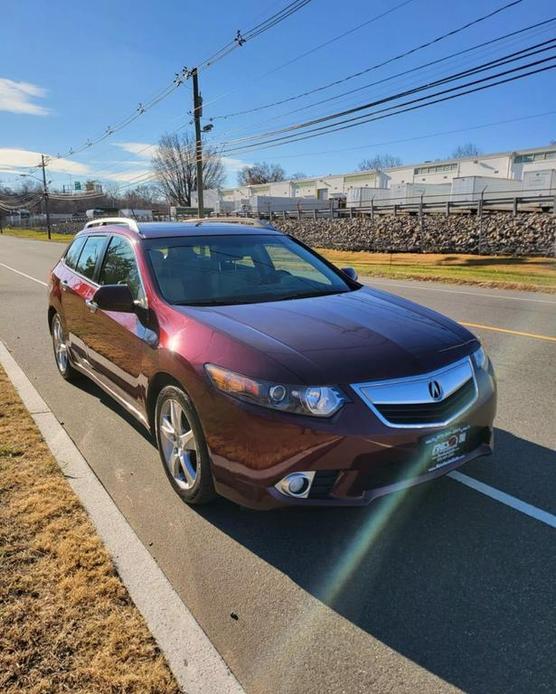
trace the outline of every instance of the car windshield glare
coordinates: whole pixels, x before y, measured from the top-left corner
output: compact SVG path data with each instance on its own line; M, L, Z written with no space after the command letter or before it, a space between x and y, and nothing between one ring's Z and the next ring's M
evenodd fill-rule
M317 296L351 291L353 287L321 259L287 236L250 234L246 235L217 236L213 235L152 240L147 249L151 266L163 297L171 304L203 306L266 302Z

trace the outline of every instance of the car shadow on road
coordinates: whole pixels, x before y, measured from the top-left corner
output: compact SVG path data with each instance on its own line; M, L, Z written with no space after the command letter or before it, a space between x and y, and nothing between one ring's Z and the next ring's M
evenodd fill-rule
M553 578L556 574L553 529L446 477L405 493L386 497L365 509L292 509L262 513L246 511L224 500L199 510L204 518L290 578L309 593L361 629L424 668L465 691L489 694L504 692L549 691L554 673L553 613L550 617L550 597L554 598ZM481 460L482 467L510 461L497 461L495 456L512 454L511 464L530 468L546 464L553 452L503 431L497 431L500 454Z
M155 445L153 438L146 428L141 425L142 424L122 406L92 381L88 378L83 377L79 377L71 384L95 398L104 406L108 408L124 420L148 442Z

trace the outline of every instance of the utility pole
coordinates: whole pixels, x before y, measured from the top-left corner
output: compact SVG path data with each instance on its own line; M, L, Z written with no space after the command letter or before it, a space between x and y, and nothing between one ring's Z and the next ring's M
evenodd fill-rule
M51 239L51 228L49 211L48 200L48 189L46 177L46 166L45 159L44 155L41 155L41 163L43 183L43 196L45 203L45 207L47 226L47 236L50 241Z
M200 218L204 217L203 182L203 170L202 149L201 128L202 106L202 98L199 93L198 82L198 72L196 67L191 70L193 90L193 112L195 131L195 137L196 145L195 150L197 178L198 215Z

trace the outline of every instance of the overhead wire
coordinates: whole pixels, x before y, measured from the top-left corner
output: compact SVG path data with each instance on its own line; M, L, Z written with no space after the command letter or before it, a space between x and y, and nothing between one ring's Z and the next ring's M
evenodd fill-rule
M299 112L311 109L326 103L337 100L363 90L383 84L398 78L404 78L410 74L424 70L431 67L486 47L502 42L515 43L518 36L521 40L523 34L529 33L534 36L550 29L548 25L556 21L556 17L551 18L495 38L455 52L443 57L420 65L353 89L316 102L272 116L259 124L266 124L271 120L278 120ZM250 128L245 127L226 132L219 137L241 132Z
M510 44L522 39L525 34L534 35L545 32L550 29L549 25L556 21L556 17L553 17L479 43L409 69L367 84L352 90L285 112L266 118L260 125L267 124L269 120L276 120L284 118L292 114L307 110L354 93L415 73L428 68L479 50L493 46L502 42ZM217 146L230 141L223 138L239 134L243 131L248 130L248 125L241 128L228 130L220 134L218 140L213 140L209 137L206 141L208 145ZM111 173L124 170L126 168L120 165L103 170L103 175L106 171ZM151 144L147 144L134 154L139 155L153 147ZM172 132L177 133L187 125L183 124Z
M293 101L330 88L361 76L379 68L406 57L446 39L451 37L500 13L523 2L525 0L513 0L486 14L476 18L456 28L444 33L414 47L385 60L339 79L330 82L320 86L283 99L259 106L227 114L213 116L212 120L228 118L255 112Z
M238 149L225 150L228 154L240 151L244 152L263 144L279 143L290 143L300 141L332 132L336 132L370 122L383 119L388 117L445 101L506 83L515 81L522 78L556 68L556 65L546 66L542 68L537 68L528 72L478 87L476 85L500 76L504 76L529 67L556 60L556 56L537 61L490 76L461 85L440 91L435 94L425 96L383 109L370 116L366 114L309 130L303 133L290 135L250 144L240 145ZM467 87L473 87L465 91L415 106L414 105L436 96L450 93ZM379 116L375 114L395 109L394 113ZM408 108L399 108L406 105Z
M260 138L306 128L324 122L369 109L375 106L394 100L450 82L459 80L465 77L482 72L554 49L556 45L556 37L548 40L476 66L421 85L417 87L400 92L381 99L370 101L351 108L336 112L281 128L251 135L231 141L232 144L250 141Z
M364 120L358 117L355 122L344 121L315 128L319 132L310 131L303 133L295 133L288 136L249 144L230 149L224 149L222 153L229 154L264 148L268 150L277 146L314 138L327 133L343 130L369 122L386 118L422 108L494 87L556 68L556 65L540 67L540 65L555 58L552 57L508 70L477 80L396 105L371 114L364 114ZM142 176L140 182L143 183L156 178L156 174ZM139 183L139 180L127 182L122 188L130 187ZM534 69L517 75L512 73L525 70L533 65ZM483 82L494 79L498 80L488 85ZM460 93L452 93L458 89ZM390 110L392 113L383 113Z
M171 83L155 94L153 98L145 102L140 102L134 111L113 126L109 126L98 136L88 139L79 147L71 148L64 154L58 154L54 157L47 157L48 162L51 158L59 159L66 158L82 152L101 142L129 125L172 93L190 76L190 71L186 68L182 68L175 76ZM286 5L283 9L248 30L243 34L238 31L236 37L225 46L200 64L198 69L205 69L212 65L230 52L275 26L310 3L313 0L295 0Z

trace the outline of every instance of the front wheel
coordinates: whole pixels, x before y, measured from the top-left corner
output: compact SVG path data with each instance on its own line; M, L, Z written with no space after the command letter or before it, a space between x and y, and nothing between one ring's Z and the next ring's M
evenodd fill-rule
M155 416L157 445L165 472L173 488L184 501L191 504L200 504L209 502L215 497L215 493L207 446L197 414L187 394L176 386L167 386L161 390L157 399Z
M65 339L63 327L60 316L57 312L52 319L51 330L54 353L56 364L59 372L65 380L70 381L75 379L79 374L73 367L70 361L68 349Z

